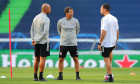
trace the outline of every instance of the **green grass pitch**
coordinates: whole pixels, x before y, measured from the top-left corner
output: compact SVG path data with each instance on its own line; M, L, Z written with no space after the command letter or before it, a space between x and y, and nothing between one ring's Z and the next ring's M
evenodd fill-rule
M110 84L112 83L107 83L101 82L104 80L104 76L106 73L106 69L104 68L81 68L80 71L80 76L82 79L81 81L77 81L75 75L76 75L75 70L74 68L64 68L63 77L64 80L58 80L50 79L46 79L49 81L43 82L37 81L33 81L33 68L13 68L13 78L10 78L10 68L2 68L1 66L0 71L0 76L5 76L8 78L0 78L0 84ZM113 84L140 84L140 68L113 68L112 70L114 77L115 80L114 80ZM48 74L52 74L55 78L58 76L58 68L45 68L44 73L44 75L45 79ZM137 74L135 75L130 75L132 72Z

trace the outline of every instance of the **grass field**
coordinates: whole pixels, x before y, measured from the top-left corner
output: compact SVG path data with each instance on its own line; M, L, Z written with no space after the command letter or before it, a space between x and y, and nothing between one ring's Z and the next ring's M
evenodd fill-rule
M33 81L33 68L13 68L13 78L10 78L10 68L0 68L0 76L5 76L8 78L0 78L0 84L109 84L111 83L106 83L102 82L106 73L106 72L105 68L84 68L80 69L80 77L83 79L80 81L76 81L75 78L75 72L74 68L64 68L63 76L64 80L60 80L48 79L48 81L47 82ZM114 84L140 84L140 68L114 68L112 69L115 80L113 83ZM45 78L50 72L55 78L58 76L58 68L45 68L44 75ZM135 75L131 75L129 74L133 72L137 74Z

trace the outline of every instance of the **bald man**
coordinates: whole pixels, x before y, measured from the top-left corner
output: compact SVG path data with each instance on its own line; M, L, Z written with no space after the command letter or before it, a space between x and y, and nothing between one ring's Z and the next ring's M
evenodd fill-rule
M43 78L43 74L45 63L46 57L49 56L50 56L49 36L49 32L50 20L47 16L49 13L50 15L51 9L51 8L49 4L45 3L42 6L42 12L35 17L32 23L31 30L32 45L36 47L34 47L35 53L34 69L34 81L47 81ZM38 65L40 69L39 80L37 74L38 69ZM39 63L40 61L40 65Z

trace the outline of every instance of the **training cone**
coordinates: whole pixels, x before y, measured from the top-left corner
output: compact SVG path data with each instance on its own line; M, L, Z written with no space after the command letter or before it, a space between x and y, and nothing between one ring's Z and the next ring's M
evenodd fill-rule
M136 75L136 73L130 73L130 75Z
M53 75L50 74L45 78L50 79L54 79Z
M5 76L1 76L0 78L8 78Z

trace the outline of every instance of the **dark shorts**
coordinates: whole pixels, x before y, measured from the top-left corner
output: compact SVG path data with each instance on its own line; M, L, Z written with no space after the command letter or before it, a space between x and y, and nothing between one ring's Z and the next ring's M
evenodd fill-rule
M108 48L101 46L102 52L102 56L105 57L109 57L110 56L110 52L112 52L112 50L113 50L115 46L113 47L106 47Z
M78 51L77 46L61 46L60 44L59 55L59 59L60 57L65 58L67 54L67 51L69 51L69 52L72 58L73 57L78 57Z
M35 57L41 57L39 56L44 57L50 56L50 44L48 43L44 43L46 44L36 44L34 48L35 52Z

